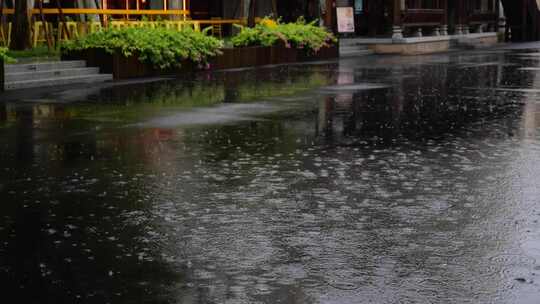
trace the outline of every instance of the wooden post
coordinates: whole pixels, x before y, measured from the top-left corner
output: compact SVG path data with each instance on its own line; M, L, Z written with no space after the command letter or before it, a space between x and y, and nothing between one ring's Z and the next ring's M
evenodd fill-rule
M401 0L394 0L393 11L393 25L396 26L400 26L402 25L401 14L402 13Z
M103 16L102 26L106 27L107 25L108 27L108 16L104 14L102 14ZM108 6L107 1L109 0L101 0L102 2L101 10L102 8L102 10L106 10Z
M182 8L185 12L187 9L187 1L185 0L183 0ZM185 13L183 15L183 20L186 21L187 19L187 17Z
M60 0L56 0L56 4L59 11L59 17L60 21L62 24L63 28L66 33L67 38L69 41L71 35L70 35L62 9L60 2ZM46 27L46 24L43 25Z
M403 37L402 19L401 14L402 16L402 10L406 9L401 5L402 1L400 0L394 0L393 2L392 19L392 38L395 39L402 39Z
M441 0L442 4L440 8L442 8L444 11L443 21L444 25L448 25L448 0Z
M244 0L239 0L239 2L237 3L239 3L237 11L234 12L235 15L238 11L239 13L238 17L243 18L244 16L243 11L244 13Z
M249 10L248 17L248 27L253 27L255 26L255 22L256 4L256 0L250 0Z
M16 50L23 50L31 48L32 45L30 37L30 17L28 5L28 1L14 1L14 12L12 30L12 37L10 45L10 48Z
M326 0L325 11L324 22L326 27L331 30L334 31L335 31L334 20L333 15L334 9L333 4L334 4L333 0Z
M465 10L465 5L463 0L457 0L456 11L456 23L455 30L454 34L458 35L462 35L463 34L465 17L464 18Z
M6 25L5 22L4 18L3 13L4 8L5 0L0 0L0 30L2 31L3 39L5 39L6 44L8 44L8 42L7 37L9 33L5 33L6 28L5 25ZM1 62L0 64L2 64ZM9 45L8 46L9 48Z
M38 2L39 9L40 13L40 19L44 27L44 31L46 38L47 42L47 46L49 51L50 52L53 46L52 39L52 33L50 33L47 24L43 11L43 0L37 0Z
M440 30L440 34L443 36L447 36L448 34L448 13L449 15L448 6L448 0L441 0L442 2L440 7L444 10L443 21L443 23Z

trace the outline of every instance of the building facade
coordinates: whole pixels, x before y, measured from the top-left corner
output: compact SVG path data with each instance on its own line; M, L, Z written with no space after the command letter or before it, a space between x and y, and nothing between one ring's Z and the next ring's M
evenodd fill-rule
M391 36L395 38L404 37L447 35L451 34L462 34L493 31L497 31L501 13L501 8L499 0L335 0L335 6L354 6L356 30L355 34L359 36L380 37L387 37ZM335 20L332 20L332 28L334 28Z
M255 14L259 17L278 15L285 21L292 21L302 16L309 20L319 19L323 25L337 32L337 24L336 7L354 7L355 31L354 35L366 37L407 37L437 35L477 33L498 30L499 23L504 14L499 0L267 0L255 0ZM250 0L191 0L188 8L191 9L193 18L204 17L211 17L238 18L247 17Z
M337 24L336 7L352 7L354 12L355 31L353 35L363 37L406 37L462 34L501 30L505 16L507 20L506 35L516 41L540 39L540 0L59 0L64 8L91 8L104 7L116 9L188 9L192 19L205 19L218 18L229 19L248 18L250 5L253 2L256 17L279 16L284 21L292 21L301 16L308 20L320 20L321 24L337 33ZM43 1L45 7L55 7L57 2L52 0ZM5 6L12 9L14 0L5 0ZM37 0L27 0L32 8Z

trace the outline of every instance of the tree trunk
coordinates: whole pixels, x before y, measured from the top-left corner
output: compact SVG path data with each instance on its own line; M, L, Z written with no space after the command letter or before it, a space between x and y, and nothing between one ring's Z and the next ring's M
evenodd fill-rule
M28 2L25 0L15 1L15 9L13 25L11 43L10 48L14 50L23 50L31 48L30 37L30 22L28 8Z

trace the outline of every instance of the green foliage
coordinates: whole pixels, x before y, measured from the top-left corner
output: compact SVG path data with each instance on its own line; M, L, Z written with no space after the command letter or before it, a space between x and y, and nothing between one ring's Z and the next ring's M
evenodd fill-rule
M181 31L172 30L161 27L155 28L136 28L110 29L94 33L79 39L64 43L61 47L61 52L66 53L96 48L103 49L109 53L113 53L118 50L126 57L136 55L141 62L150 63L156 68L165 69L180 66L182 60L188 60L200 64L205 64L209 58L220 54L220 49L223 43L217 39L206 35L205 33L197 32L190 28L186 28Z
M38 47L26 50L9 50L7 53L8 56L15 58L29 58L50 59L59 59L59 51L54 49L49 50L47 46L36 46Z
M232 42L235 47L256 46L273 46L282 41L286 47L302 49L306 49L311 52L317 52L323 47L328 46L337 41L333 34L329 32L325 29L316 25L317 21L307 23L303 18L299 18L295 23L283 23L266 18L253 28L249 28L238 25L241 29L240 33L233 38Z
M242 30L235 36L231 39L231 41L234 47L264 46L272 46L276 44L282 37L278 36L278 32L276 30L258 23L254 28L245 27L238 25L234 25Z
M4 47L0 47L0 60L4 62L5 63L12 63L16 62L16 60L8 55L8 49Z

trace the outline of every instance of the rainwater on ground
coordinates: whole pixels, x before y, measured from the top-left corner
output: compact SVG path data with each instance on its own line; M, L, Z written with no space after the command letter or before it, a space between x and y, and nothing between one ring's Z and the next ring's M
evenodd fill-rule
M414 57L372 57L329 62L201 74L193 79L143 80L99 87L71 88L33 94L28 92L0 103L0 280L2 303L177 303L182 304L225 303L346 304L351 303L540 303L540 44L526 44L510 48Z

